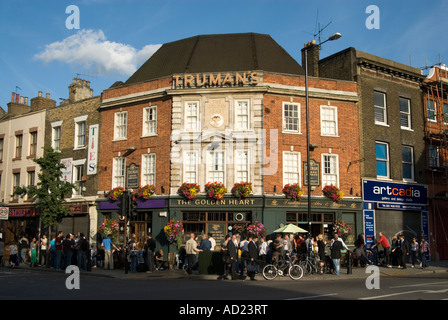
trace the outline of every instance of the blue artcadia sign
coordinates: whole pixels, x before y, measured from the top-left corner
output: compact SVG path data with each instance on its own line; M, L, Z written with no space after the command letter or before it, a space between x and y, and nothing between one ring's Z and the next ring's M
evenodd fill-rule
M365 201L380 202L399 205L427 205L427 195L428 193L427 186L423 185L409 184L396 183L371 180L363 180L363 200Z

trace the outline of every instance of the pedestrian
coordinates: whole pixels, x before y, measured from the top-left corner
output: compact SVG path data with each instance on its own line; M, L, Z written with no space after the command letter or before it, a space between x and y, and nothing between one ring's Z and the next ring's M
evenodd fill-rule
M160 249L160 250L156 252L155 257L156 266L156 270L165 270L166 268L164 259L163 250Z
M9 256L10 254L9 260L9 264L11 268L15 268L15 267L18 263L18 247L15 241L13 241L15 240L11 241L9 246L7 250L9 251Z
M28 238L24 235L23 234L19 241L20 254L21 262L25 263L26 261L27 254L29 249L29 242Z
M221 250L223 265L223 274L221 275L216 279L221 280L228 280L228 277L231 271L231 263L230 256L228 252L228 246L230 241L231 243L231 237L228 233L224 238L224 242L221 245Z
M53 236L49 243L47 250L47 253L49 250L49 254L47 262L47 268L50 268L55 269L55 251L56 253L55 244L56 238L57 237Z
M3 238L0 237L0 267L4 266L3 265L3 261L5 246L3 239Z
M155 268L154 261L154 256L156 245L156 243L152 236L151 232L147 235L147 239L145 243L144 250L144 256L146 267L146 273L150 273L154 272Z
M426 268L428 267L427 260L427 255L431 254L430 253L430 249L429 244L426 240L426 237L423 236L421 239L421 242L419 246L420 247L421 261L421 269Z
M323 234L319 234L317 238L318 255L320 268L320 274L324 274L325 265L326 257L325 259L326 253L325 247L326 249L326 243L324 239Z
M105 251L104 264L104 269L108 269L112 270L114 269L113 254L112 248L113 248L118 251L120 251L120 249L115 246L112 241L112 234L110 234L104 239L103 240L101 246L104 250Z
M335 232L333 236L334 237L331 242L330 246L331 250L331 258L333 262L335 274L338 275L340 274L340 267L341 251L344 247L347 251L350 251L344 242L341 238L339 238L338 234Z
M261 265L260 267L263 268L267 263L267 259L269 248L265 237L261 237L260 239L259 252L259 257Z
M282 256L283 241L282 241L280 233L279 235L278 233L274 241L273 242L273 254L272 258L273 262L277 264L279 263Z
M196 261L196 255L202 250L197 248L197 243L195 240L196 237L194 233L190 233L190 238L186 243L185 250L186 248L186 253L188 261L188 265L186 271L185 271L187 275L191 275L192 273L193 266L195 265Z
M36 267L37 265L37 243L36 238L32 238L32 240L30 243L30 267Z
M398 240L396 235L395 234L392 238L391 244L391 255L390 253L391 261L391 265L394 266L398 266L398 256L400 256L400 254L398 246Z
M248 244L248 259L246 265L247 270L247 274L252 281L256 280L255 276L258 271L259 266L258 265L258 258L259 254L257 245L256 244L254 239L250 236L249 235Z
M398 237L398 244L400 256L399 257L399 264L398 268L406 269L407 268L406 264L410 249L409 250L409 245L405 238L403 234L400 234Z
M47 265L47 256L48 240L45 234L41 236L40 243L40 248L39 261L39 265L46 265ZM42 262L42 257L44 261L44 263L42 264Z
M72 260L73 252L75 244L74 236L71 233L67 234L64 240L62 245L63 247L63 259L64 263L62 268L65 269L72 264Z
M377 243L372 246L372 248L376 247L380 243L384 250L385 261L386 267L391 268L392 268L392 265L390 263L390 253L391 251L389 243L387 239L382 232L379 232L380 239L377 242Z
M420 260L418 259L419 249L419 245L416 237L413 237L411 245L411 268L414 268L416 262L420 263Z
M239 242L239 248L240 252L239 257L237 268L237 272L239 271L241 279L242 277L243 279L245 268L246 262L249 256L248 248L248 244L249 242L247 236L248 235L243 234L242 236L243 240Z
M236 262L238 258L238 245L237 241L236 236L234 233L227 245L227 251L229 256L231 273L231 279L233 280L237 280L236 271Z
M63 232L59 230L58 235L55 239L55 260L54 267L56 270L60 270L62 266L63 242Z
M208 238L208 235L204 233L202 236L202 239L198 247L198 249L202 250L203 251L210 251L211 249L211 243Z
M77 247L77 265L79 269L83 270L87 270L87 263L88 257L90 254L90 248L88 240L85 238L84 233L80 233L76 247Z
M216 246L216 240L213 238L212 233L208 233L208 240L210 241L211 245L210 251L214 251Z
M130 265L130 271L133 272L137 272L138 260L138 243L136 243L134 239L131 239L131 241L129 245L129 249Z

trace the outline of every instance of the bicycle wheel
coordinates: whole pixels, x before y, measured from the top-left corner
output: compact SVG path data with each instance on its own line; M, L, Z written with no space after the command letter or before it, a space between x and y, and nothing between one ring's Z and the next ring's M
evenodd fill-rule
M294 280L298 280L302 278L304 273L304 272L301 266L296 264L297 265L292 265L289 269L289 274L290 278Z
M298 265L303 269L305 275L307 275L311 274L311 268L308 262L309 261L300 261L302 262Z
M278 273L277 269L274 265L270 264L269 264L265 266L262 271L263 277L267 280L272 280L276 278Z

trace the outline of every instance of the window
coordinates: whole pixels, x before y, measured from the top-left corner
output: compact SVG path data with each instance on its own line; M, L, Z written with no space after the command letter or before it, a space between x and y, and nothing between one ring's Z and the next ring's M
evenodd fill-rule
M15 172L14 174L13 172L13 193L17 187L20 187L20 174L19 172ZM13 200L18 201L19 199L19 195L14 195L13 198Z
M427 99L427 113L428 121L432 121L435 122L436 120L436 105L435 101Z
M30 141L29 156L34 157L36 156L37 152L37 134L39 134L35 131L36 132L30 132Z
M330 185L338 186L338 156L333 154L323 154L322 157L323 168L322 179L322 184L323 186Z
M444 103L443 104L443 113L444 123L447 124L448 124L448 104Z
M300 161L300 154L296 152L283 152L283 180L284 184L299 183L300 181L300 169L299 165Z
M142 180L142 185L155 185L156 171L156 154L152 153L150 154L144 154L142 157L142 177L141 182Z
M118 113L115 113L114 125L115 123L114 132L114 140L126 139L127 135L127 112L116 112Z
M327 136L337 136L338 134L337 121L337 108L335 107L325 106L321 106L321 134Z
M83 115L85 116L76 117L74 120L75 124L75 134L74 149L78 149L85 148L87 144L86 141L86 127L87 115Z
M400 122L401 128L410 129L411 129L411 117L410 100L405 98L399 98L400 104Z
M409 146L402 146L402 155L403 175L403 180L410 181L414 181L414 167L413 152L413 148Z
M61 125L52 127L52 148L56 151L61 151Z
M439 157L439 149L438 147L433 145L429 145L429 166L432 167L439 167L440 162Z
M300 125L299 104L295 104L285 103L283 105L283 127L284 131L288 132L292 132L299 133L300 131Z
M28 177L27 178L28 182L28 186L34 186L35 184L35 172L34 170L32 171L28 171L27 173Z
M386 95L383 93L375 91L374 94L374 113L375 123L378 124L387 124L386 100Z
M186 107L186 115L185 124L186 130L191 131L199 131L199 106L198 102L187 102Z
M3 157L4 145L4 140L2 137L0 140L0 161L3 161Z
M237 151L236 154L236 176L237 182L249 182L249 172L248 151Z
M144 136L149 135L153 135L157 133L157 108L156 106L152 106L144 109L144 118L143 128L144 132L143 133Z
M380 178L389 178L389 147L387 143L377 142L376 143L376 161L377 177Z
M81 196L83 192L83 188L84 184L83 180L84 172L84 166L85 160L81 160L73 163L73 183L76 187L77 188L73 190L72 195L73 196Z
M220 151L211 151L209 154L209 162L208 166L209 166L208 170L209 176L209 181L214 182L226 182L224 181L225 173L225 169L224 152Z
M15 140L15 158L21 158L22 156L22 151L23 135L21 134L17 134Z
M236 104L236 129L239 130L245 130L249 129L249 102L247 101L237 101Z
M184 162L183 160L184 165L184 169L185 181L191 183L197 183L197 152L192 151L194 152L186 152L184 155Z
M112 185L113 183L113 188L121 186L121 187L125 187L125 158L123 157L115 157L113 160L113 178Z

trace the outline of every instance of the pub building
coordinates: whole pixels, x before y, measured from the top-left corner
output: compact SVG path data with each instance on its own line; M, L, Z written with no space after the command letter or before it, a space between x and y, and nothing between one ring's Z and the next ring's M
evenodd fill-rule
M134 192L140 187L154 184L155 192L149 200L137 200L135 212L130 218L120 220L120 241L124 241L124 233L135 233L139 241L143 241L147 232L152 232L159 248L171 253L177 250L167 242L163 229L170 220L182 221L184 228L184 244L191 231L197 234L211 233L220 247L224 234L237 232L255 221L263 223L269 235L282 224L291 223L298 224L307 223L307 200L312 202L311 232L314 237L323 232L328 238L335 220L345 220L352 228L355 234L362 229L362 210L357 102L357 86L355 82L309 78L310 104L310 141L314 148L311 153L312 169L311 175L312 195L306 195L306 109L304 69L277 43L268 35L252 33L235 34L201 35L165 44L125 82L117 82L103 92L100 110L102 124L100 134L98 222L107 217L120 219L119 201L110 201L104 195L114 188L121 187ZM249 197L240 199L231 193L234 183L243 181L252 183L252 192ZM204 191L206 184L220 181L227 190L221 199L212 199ZM300 201L289 200L281 191L286 184L299 184L304 193ZM345 194L338 204L323 196L322 187L332 184ZM191 200L179 195L179 188L186 182L199 184L200 190Z

